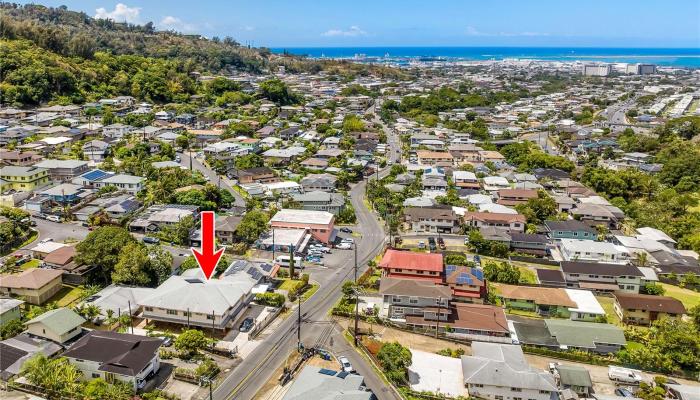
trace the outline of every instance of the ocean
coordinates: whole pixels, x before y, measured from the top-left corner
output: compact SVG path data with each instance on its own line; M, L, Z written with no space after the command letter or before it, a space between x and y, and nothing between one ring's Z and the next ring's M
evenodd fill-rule
M351 58L357 55L372 58L381 58L387 56L393 59L404 59L419 58L424 59L443 58L447 60L481 60L526 59L553 61L578 61L636 63L649 63L661 66L667 66L693 68L700 68L700 49L696 48L570 48L548 47L292 47L288 48L271 48L274 53L288 52L293 54L304 55L313 58L327 57L332 58Z

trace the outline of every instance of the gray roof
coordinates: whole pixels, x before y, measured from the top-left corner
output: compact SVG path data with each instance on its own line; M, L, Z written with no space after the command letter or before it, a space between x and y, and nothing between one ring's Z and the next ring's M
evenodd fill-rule
M595 348L597 343L604 344L609 344L626 345L626 342L623 330L615 325L609 324L566 320L562 319L546 319L545 323L552 337L555 337L560 346L576 347L581 348Z
M364 380L363 376L354 374L349 374L320 368L315 366L307 365L298 375L296 379L283 398L283 400L304 400L308 399L323 400L368 400L372 398L372 393L364 390L363 384Z
M47 159L42 161L35 164L36 167L49 169L58 168L77 168L88 164L88 161L76 160L67 160L51 159Z
M592 387L593 386L590 375L587 369L583 367L574 365L559 365L556 367L559 374L561 385L573 386Z
M479 384L491 386L512 387L537 390L556 391L557 387L551 374L532 368L527 362L520 346L480 342L472 342L472 356L462 356L462 367L465 384Z
M184 276L172 276L151 292L149 296L139 300L139 305L166 309L187 311L205 314L223 315L228 309L237 305L243 301L257 282L250 279L213 279L207 280L203 278Z
M60 308L48 311L27 322L26 325L31 325L37 323L41 323L59 335L65 334L73 329L82 325L86 320L72 310L65 308Z

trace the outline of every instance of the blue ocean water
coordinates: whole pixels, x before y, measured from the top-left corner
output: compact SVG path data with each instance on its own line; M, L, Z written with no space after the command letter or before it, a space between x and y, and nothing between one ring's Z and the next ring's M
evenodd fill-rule
M700 49L696 48L573 48L547 47L293 47L291 48L272 48L272 52L279 53L285 52L316 58L322 57L337 58L349 58L359 54L368 57L415 58L438 58L472 60L498 60L511 58L556 61L591 61L637 63L651 63L655 65L695 68L700 68Z

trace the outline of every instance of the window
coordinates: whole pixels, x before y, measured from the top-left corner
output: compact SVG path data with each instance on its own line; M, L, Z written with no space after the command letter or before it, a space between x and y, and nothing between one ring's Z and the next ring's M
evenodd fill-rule
M167 314L170 315L176 315L178 314L177 310L167 310Z
M215 316L210 314L207 314L206 317L207 320L214 320L215 318Z
M544 390L540 390L539 392L540 394L544 394L548 395L551 393L548 391Z
M145 307L145 311L153 311L153 307Z
M483 388L483 384L471 384L472 387Z
M411 297L409 300L410 304L416 304L418 303L418 299L414 297Z
M503 400L503 396L497 395L495 397L496 400Z
M522 392L522 388L512 387L511 386L511 391L516 392Z

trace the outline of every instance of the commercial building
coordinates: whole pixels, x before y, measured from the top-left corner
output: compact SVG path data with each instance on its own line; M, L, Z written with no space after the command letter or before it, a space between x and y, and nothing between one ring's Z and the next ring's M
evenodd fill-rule
M612 71L612 66L609 64L604 64L593 63L589 64L584 64L583 67L582 72L584 76L608 76Z
M282 209L275 214L270 221L270 227L276 229L280 228L293 229L307 229L312 235L316 239L324 243L328 243L334 240L336 235L334 227L335 216L331 213L323 211L300 210L292 209Z

